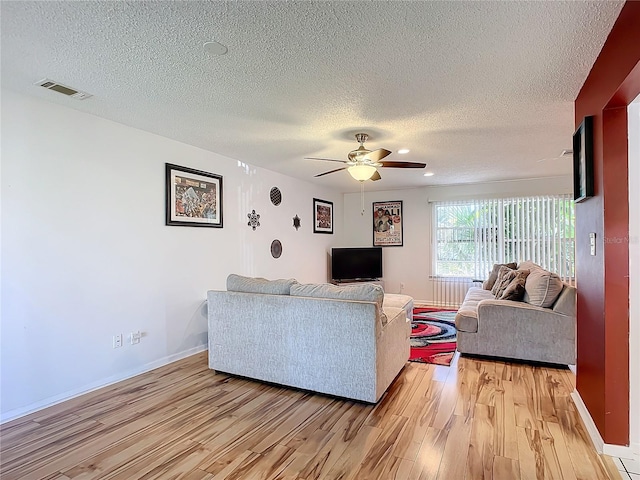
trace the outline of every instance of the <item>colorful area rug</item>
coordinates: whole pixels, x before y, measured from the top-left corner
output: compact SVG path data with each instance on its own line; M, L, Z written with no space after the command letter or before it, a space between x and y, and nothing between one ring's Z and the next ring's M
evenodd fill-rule
M412 331L410 340L411 346L410 361L449 366L451 362L456 349L456 335L455 320L456 311L425 307L414 307L413 314Z

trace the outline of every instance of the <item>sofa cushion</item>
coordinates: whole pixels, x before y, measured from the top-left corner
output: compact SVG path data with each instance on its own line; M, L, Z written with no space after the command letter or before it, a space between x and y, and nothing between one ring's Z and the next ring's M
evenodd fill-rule
M532 305L548 308L552 307L563 288L563 282L557 274L549 272L539 267L537 268L531 268L530 273L526 280L523 300Z
M325 298L332 299L375 302L381 315L383 325L387 323L387 319L383 312L384 289L378 285L370 283L344 285L322 284L301 284L297 283L290 288L290 295L305 297Z
M277 295L289 295L290 290L292 285L298 284L297 280L293 279L284 279L270 280L258 277L247 277L234 274L230 274L227 278L227 291L241 292L246 293L272 294Z
M373 283L364 283L357 285L334 285L330 283L308 283L306 284L298 283L290 287L289 294L301 297L332 298L343 300L360 300L372 302L379 302L381 306L384 298L384 291L381 286Z
M504 264L494 264L493 268L489 275L488 279L483 282L483 289L487 290L491 290L493 287L497 278L501 266L505 266L511 269L516 269L516 262Z
M388 307L399 308L404 310L407 318L411 319L413 314L414 299L410 296L401 294L393 294L385 293L383 301L383 309L387 309ZM387 317L390 318L390 316L387 312Z
M399 294L388 294L384 293L383 306L387 307L387 306L400 308L404 309L413 303L413 297L407 295Z
M497 278L491 290L491 292L495 298L499 298L510 282L515 277L514 270L509 267L505 266L501 266L498 272Z
M291 295L306 297L326 298L337 299L363 301L372 301L378 303L381 308L384 297L384 292L382 287L376 284L368 283L343 285L323 284L301 284L297 283L291 286L290 291Z
M495 297L501 300L510 300L519 301L523 298L525 290L525 286L526 280L531 270L515 270L515 276L510 282L504 290L500 297Z

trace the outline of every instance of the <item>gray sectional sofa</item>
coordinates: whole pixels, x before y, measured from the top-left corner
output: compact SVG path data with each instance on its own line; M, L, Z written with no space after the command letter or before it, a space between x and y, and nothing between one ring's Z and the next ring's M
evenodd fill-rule
M208 291L209 355L209 367L215 370L259 380L372 403L377 402L404 366L409 356L410 317L413 306L413 298L402 295L385 295L381 287L372 284L337 286L326 284L300 284L294 280L269 280L230 275L227 280L227 291Z
M457 350L464 354L471 354L567 365L576 363L576 289L560 281L558 277L531 262L523 262L516 268L532 272L526 278L524 296L522 301L496 299L489 289L479 288L470 288L455 318L457 331Z

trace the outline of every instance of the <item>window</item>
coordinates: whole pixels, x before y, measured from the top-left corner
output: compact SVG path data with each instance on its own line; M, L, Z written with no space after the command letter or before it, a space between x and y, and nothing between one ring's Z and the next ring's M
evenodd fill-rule
M570 195L558 195L496 199L485 199L451 202L437 202L433 204L433 212L435 239L434 258L435 277L462 277L485 280L494 263L530 260L557 274L566 282L572 282L574 275L575 234L574 229L574 204Z

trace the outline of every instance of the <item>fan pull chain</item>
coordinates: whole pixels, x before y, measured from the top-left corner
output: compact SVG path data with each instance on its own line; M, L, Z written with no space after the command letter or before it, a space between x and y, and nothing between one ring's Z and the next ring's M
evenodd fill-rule
M364 181L360 181L361 187L361 214L363 217L364 213Z

